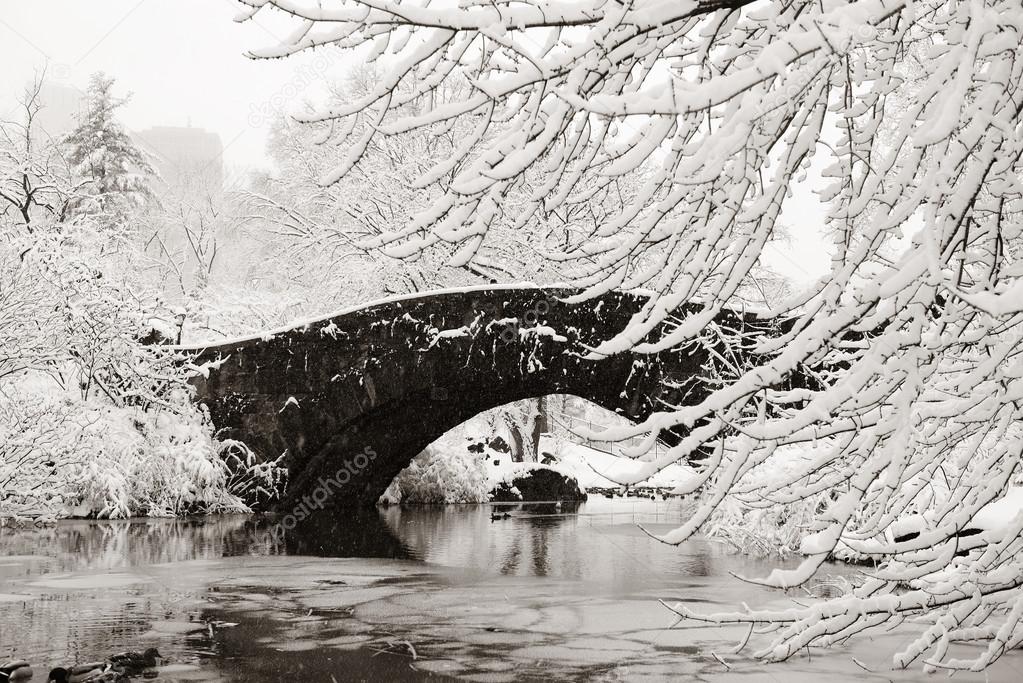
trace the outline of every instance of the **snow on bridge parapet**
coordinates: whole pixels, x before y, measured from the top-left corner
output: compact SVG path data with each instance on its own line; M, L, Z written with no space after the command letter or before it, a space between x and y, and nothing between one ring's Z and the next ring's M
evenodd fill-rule
M578 292L565 284L557 284L542 286L531 283L519 283L504 285L494 285L490 284L438 289L421 292L415 292L387 297L343 308L333 312L304 319L299 319L277 328L261 332L213 340L207 340L176 345L172 348L183 350L199 351L214 345L228 345L257 340L267 341L278 335L301 329L310 329L320 323L326 323L333 319L392 304L400 304L421 299L427 299L451 294L505 291L514 292L525 290L543 290L573 292Z
M186 351L200 351L213 345L222 346L258 340L269 341L277 336L298 330L310 330L322 323L321 329L337 331L330 327L329 321L374 309L393 306L400 310L419 301L461 294L481 294L491 298L503 291L513 295L525 292L545 292L554 300L581 306L590 303L595 319L601 319L605 302L598 297L591 299L583 298L583 290L561 283L542 285L531 283L516 283L497 285L490 284L448 288L408 293L379 299L347 307L325 314L293 321L273 329L232 337L194 341L170 346L174 349ZM637 288L617 292L623 295L642 300L648 299L654 293L647 289ZM747 306L744 311L752 316L763 314L766 310ZM513 316L501 321L492 321L505 324L524 323L518 316Z
M348 309L338 315L193 350L196 365L209 367L208 376L195 378L198 398L208 406L212 419L222 436L243 442L265 459L286 452L293 495L299 495L352 454L370 446L380 455L371 468L358 472L338 497L338 505L373 504L398 472L430 442L475 414L523 398L558 393L579 395L640 423L665 406L687 404L708 394L704 368L713 361L704 345L643 355L627 352L593 359L586 351L623 328L645 306L646 296L612 291L593 299L571 303L578 291L556 288L487 286L400 297ZM677 444L684 435L668 433L666 441ZM730 312L729 324L745 318Z

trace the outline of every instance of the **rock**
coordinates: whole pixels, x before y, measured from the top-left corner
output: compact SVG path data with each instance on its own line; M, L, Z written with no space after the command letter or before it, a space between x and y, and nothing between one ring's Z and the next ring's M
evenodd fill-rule
M536 468L515 478L511 483L503 482L490 491L489 497L492 502L547 501L585 501L588 495L581 490L576 480L552 469Z
M502 453L511 453L511 448L503 438L498 435L489 441L488 445L490 449Z

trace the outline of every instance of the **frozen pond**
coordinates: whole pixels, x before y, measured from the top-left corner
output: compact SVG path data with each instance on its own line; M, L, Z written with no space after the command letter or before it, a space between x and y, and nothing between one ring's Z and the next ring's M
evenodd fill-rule
M918 670L890 671L890 655L910 638L916 627L861 637L846 648L826 653L815 651L783 664L763 665L733 651L746 629L717 629L687 625L671 629L674 618L657 600L680 600L705 609L786 605L807 593L789 595L740 583L728 573L762 575L777 563L731 554L717 543L697 540L676 549L653 541L635 526L638 521L658 529L677 524L685 513L678 501L592 498L577 509L561 511L551 505L509 506L511 518L492 521L490 506L457 506L373 511L312 519L285 533L271 519L236 516L183 520L143 520L124 522L65 522L52 527L0 531L0 660L12 656L32 661L39 681L52 666L99 659L122 650L157 646L168 662L155 680L251 681L442 680L713 680L718 681L935 680ZM1023 658L1016 652L985 675L956 675L954 680L1022 680ZM854 573L854 568L834 565L833 575ZM877 673L867 673L853 662L854 657ZM813 590L828 591L826 580Z

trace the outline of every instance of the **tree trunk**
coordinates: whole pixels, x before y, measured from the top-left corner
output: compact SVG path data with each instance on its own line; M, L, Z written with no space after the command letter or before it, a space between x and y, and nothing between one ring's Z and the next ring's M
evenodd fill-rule
M532 419L531 439L532 443L532 452L533 460L540 461L540 439L542 434L549 431L549 423L547 409L547 397L542 396L537 399L537 404L536 411L530 415Z
M532 462L539 461L539 446L541 434L549 430L549 420L545 396L538 399L527 399L518 404L522 406L522 413L512 407L504 413L505 420L510 436L511 457L514 462Z
M513 462L525 462L525 443L521 429L518 423L513 417L509 415L507 421L510 437L511 458Z

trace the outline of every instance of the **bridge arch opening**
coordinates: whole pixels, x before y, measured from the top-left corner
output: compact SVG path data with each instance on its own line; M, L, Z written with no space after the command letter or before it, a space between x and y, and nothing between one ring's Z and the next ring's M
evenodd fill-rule
M631 421L584 398L567 394L551 394L509 403L480 413L449 430L432 442L395 476L378 502L386 505L402 503L485 503L503 478L510 478L534 468L550 469L575 479L582 491L618 488L617 475L629 467L630 461L619 458L625 448L641 446L641 437L620 441L600 438L599 432ZM652 484L663 487L672 486L691 468L672 466ZM652 456L663 455L670 446L658 440L650 451Z
M195 365L208 369L196 382L198 397L207 407L221 437L241 440L263 459L283 458L289 472L288 490L277 509L287 511L314 495L336 508L373 505L394 479L420 452L451 429L484 412L520 400L566 394L581 397L621 417L639 422L666 405L691 404L709 392L702 377L710 355L699 343L646 355L625 351L607 356L592 356L588 351L624 327L643 308L644 296L614 291L576 304L565 301L572 291L524 287L495 288L426 294L375 303L291 328L196 350ZM670 442L682 434L664 432L661 436Z

